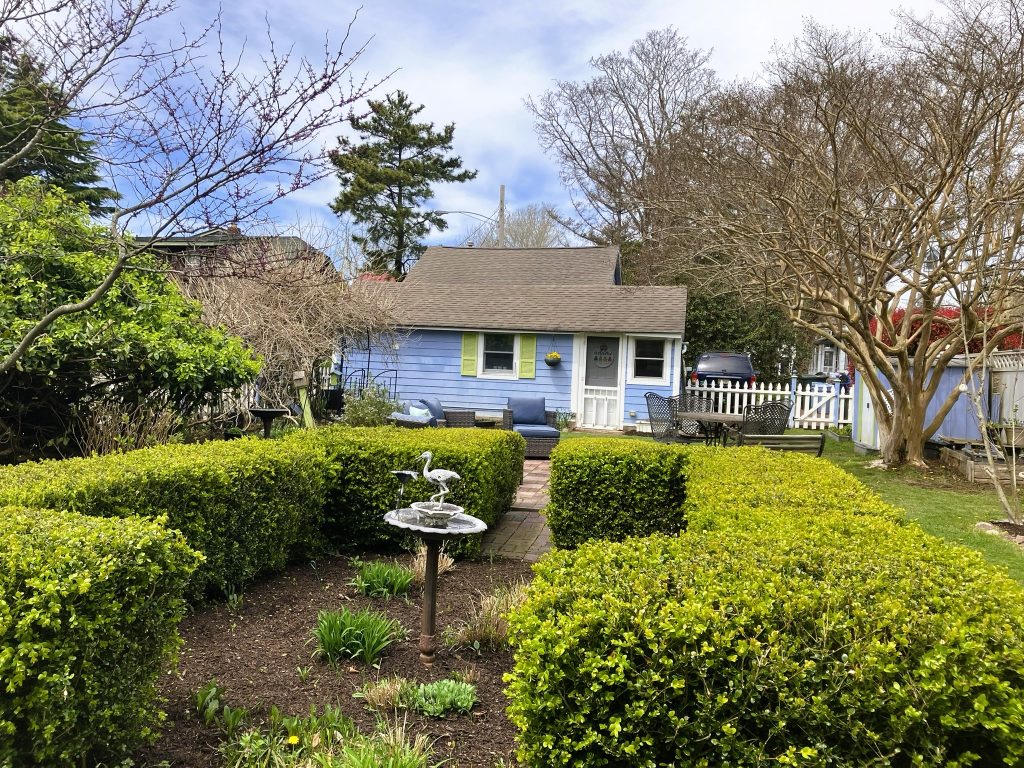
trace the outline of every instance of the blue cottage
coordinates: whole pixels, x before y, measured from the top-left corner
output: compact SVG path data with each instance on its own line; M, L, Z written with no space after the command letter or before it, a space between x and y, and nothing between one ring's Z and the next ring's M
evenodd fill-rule
M587 247L527 249L455 247L429 247L402 282L377 286L393 294L395 321L401 330L392 348L370 350L370 374L396 369L399 398L437 397L445 406L499 414L511 395L544 395L547 409L575 412L577 427L617 430L647 418L644 393L679 394L682 380L681 348L685 329L686 288L680 287L621 285L620 253L616 247Z

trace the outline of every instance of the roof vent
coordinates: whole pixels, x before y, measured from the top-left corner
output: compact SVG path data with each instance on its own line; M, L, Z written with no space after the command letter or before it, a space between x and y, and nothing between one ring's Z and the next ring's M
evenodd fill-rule
M466 242L466 247L471 248L475 247L474 246L474 241L470 240Z

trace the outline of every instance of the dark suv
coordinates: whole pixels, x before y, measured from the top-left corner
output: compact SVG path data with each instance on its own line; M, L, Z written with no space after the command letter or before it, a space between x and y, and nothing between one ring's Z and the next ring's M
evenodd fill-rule
M724 352L714 351L701 354L697 361L695 368L690 372L690 382L694 384L699 383L713 383L719 381L726 381L739 382L752 386L756 383L757 373L753 368L749 353Z

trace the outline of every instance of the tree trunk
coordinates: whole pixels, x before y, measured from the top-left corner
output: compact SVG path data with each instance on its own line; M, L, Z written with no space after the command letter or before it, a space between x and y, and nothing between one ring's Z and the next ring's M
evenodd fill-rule
M925 437L923 433L925 410L921 404L914 402L910 404L897 403L891 419L891 426L887 430L881 420L879 423L881 455L884 462L891 466L907 464L923 468L927 466L923 457Z

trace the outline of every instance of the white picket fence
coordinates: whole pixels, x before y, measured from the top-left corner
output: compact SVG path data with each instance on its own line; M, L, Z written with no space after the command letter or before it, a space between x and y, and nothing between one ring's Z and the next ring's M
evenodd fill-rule
M852 424L854 396L851 391L843 394L840 385L790 382L774 384L757 384L753 387L737 382L720 381L722 382L689 384L686 391L708 397L715 403L715 412L741 415L745 406L780 399L790 399L794 401L789 427L803 429L825 429L829 427Z

